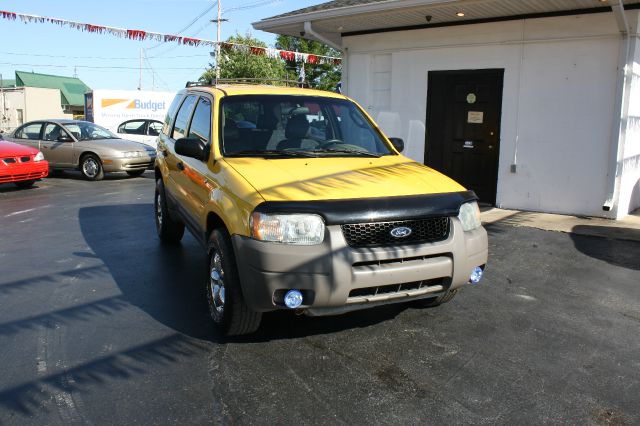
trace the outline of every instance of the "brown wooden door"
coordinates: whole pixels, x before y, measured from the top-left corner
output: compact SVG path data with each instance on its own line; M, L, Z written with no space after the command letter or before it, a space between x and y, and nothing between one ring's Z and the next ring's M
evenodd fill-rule
M425 164L438 170L475 192L483 203L495 204L500 140L500 125L504 69L485 70L437 71L428 73L427 119L425 153Z

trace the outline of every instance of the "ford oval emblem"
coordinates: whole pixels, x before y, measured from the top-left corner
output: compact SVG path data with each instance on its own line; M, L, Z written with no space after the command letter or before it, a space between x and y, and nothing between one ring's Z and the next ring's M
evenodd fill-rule
M398 227L391 230L390 233L394 238L404 238L408 236L412 233L412 229L407 227Z

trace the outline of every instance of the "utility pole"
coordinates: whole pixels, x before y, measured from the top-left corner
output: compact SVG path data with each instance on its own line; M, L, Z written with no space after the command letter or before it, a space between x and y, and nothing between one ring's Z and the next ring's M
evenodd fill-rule
M142 69L143 61L142 57L143 53L143 49L141 48L140 47L140 51L139 70L139 81L138 90L142 91Z
M221 23L229 20L221 18L222 9L221 6L221 0L218 0L217 5L217 19L212 20L212 22L216 23L217 27L216 47L215 54L215 75L216 83L220 76L220 59L221 49L220 45L221 39Z

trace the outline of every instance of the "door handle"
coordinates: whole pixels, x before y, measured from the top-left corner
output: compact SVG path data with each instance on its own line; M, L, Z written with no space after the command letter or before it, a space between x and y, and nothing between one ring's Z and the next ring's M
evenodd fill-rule
M178 162L177 164L177 168L182 171L186 170L185 169L185 167L183 163L183 162Z

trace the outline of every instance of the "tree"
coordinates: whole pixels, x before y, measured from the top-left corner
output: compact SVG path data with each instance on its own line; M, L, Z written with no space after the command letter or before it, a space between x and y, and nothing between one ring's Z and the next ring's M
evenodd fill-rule
M280 59L251 54L250 52L236 49L221 50L221 58L216 58L219 62L221 70L220 75L221 78L253 78L266 79L262 82L269 83L268 79L282 80L287 78L285 67L285 63ZM244 36L237 34L228 38L226 42L250 46L263 47L267 45L254 37L248 31ZM214 64L209 64L210 68L205 71L200 78L200 81L211 83L215 80L215 68Z
M304 66L306 80L312 88L316 88L326 90L335 90L337 84L341 79L341 65L327 64L311 64L297 63L294 61L286 61L286 66L289 79L297 80L300 73L300 67ZM339 51L319 42L292 36L282 35L278 35L276 42L276 48L284 50L288 50L317 55L336 57L342 56Z

